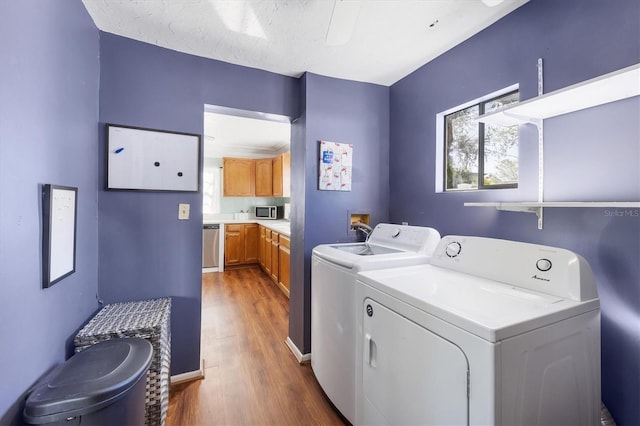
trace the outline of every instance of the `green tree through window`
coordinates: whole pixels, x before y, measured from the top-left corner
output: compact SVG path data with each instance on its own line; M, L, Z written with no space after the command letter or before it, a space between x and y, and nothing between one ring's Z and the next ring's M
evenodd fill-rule
M477 121L479 115L491 112L513 103L517 103L519 99L519 91L514 91L451 113L445 116L445 145L446 149L445 190L507 188L517 187L518 179L518 126L506 127L481 123Z

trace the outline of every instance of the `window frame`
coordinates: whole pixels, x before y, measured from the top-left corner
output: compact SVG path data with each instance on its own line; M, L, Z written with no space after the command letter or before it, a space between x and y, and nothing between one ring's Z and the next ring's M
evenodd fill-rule
M454 193L470 191L510 189L517 189L519 181L515 183L497 184L488 185L484 184L485 152L485 123L478 122L478 188L460 189L447 188L446 184L447 178L446 122L446 117L457 112L467 109L474 106L478 106L478 111L479 115L484 114L486 104L494 100L519 92L519 84L514 84L481 97L436 114L436 192L441 193Z

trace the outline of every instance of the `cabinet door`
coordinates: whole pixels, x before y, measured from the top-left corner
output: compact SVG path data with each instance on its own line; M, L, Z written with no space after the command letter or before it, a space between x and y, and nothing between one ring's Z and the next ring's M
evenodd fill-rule
M259 264L264 271L265 267L265 227L261 225L259 225L259 248L258 250Z
M259 231L258 224L252 223L254 224L244 224L244 256L243 263L258 263L258 251Z
M255 196L265 196L269 197L273 195L273 166L271 157L266 159L261 159L255 160L256 173L255 178Z
M270 271L272 280L276 283L278 283L279 263L279 234L276 232L272 232L271 251L271 267Z
M266 229L265 232L265 271L269 277L270 275L271 277L271 259L272 255L271 246L272 231L270 229Z
M255 160L251 159L225 157L223 160L223 196L254 196L255 190Z
M290 197L290 153L284 153L273 159L273 195L275 196Z
M224 254L225 260L225 266L239 265L242 261L242 254L243 250L242 239L242 235L243 225L229 224L225 226L225 250Z
M286 289L285 293L289 296L290 282L290 240L287 236L280 235L279 244L279 282L280 286L283 290Z

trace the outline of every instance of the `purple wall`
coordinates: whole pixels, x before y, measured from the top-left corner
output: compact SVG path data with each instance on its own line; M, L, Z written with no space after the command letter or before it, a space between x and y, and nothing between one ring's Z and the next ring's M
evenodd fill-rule
M466 234L510 239L567 248L583 255L591 265L597 280L602 309L602 396L619 425L640 424L640 268L640 209L544 209L544 230L537 230L535 215L497 211L491 208L463 207L464 202L499 201L531 201L537 198L537 132L529 126L520 127L520 187L516 190L506 190L435 194L435 117L437 113L515 83L520 83L521 99L531 98L537 94L536 60L541 56L544 60L545 93L640 62L640 3L636 0L609 2L597 0L533 0L487 29L391 86L391 122L390 215L393 222L407 221L411 224L434 226L443 234ZM545 199L549 201L640 201L640 101L638 97L545 121Z
M179 53L97 31L81 2L47 2L25 0L0 3L0 237L0 339L0 424L17 420L23 393L41 374L70 354L72 337L97 308L96 292L106 303L164 296L174 297L172 375L199 369L201 274L201 194L104 191L104 122L201 134L204 103L298 117L293 126L292 271L290 337L304 354L310 351L310 251L316 244L352 240L346 229L348 210L370 210L373 223L389 220L437 227L443 235L457 233L498 237L565 247L586 256L596 274L603 308L603 397L619 424L639 424L640 329L639 219L599 209L546 209L544 230L538 232L533 215L461 207L464 201L525 200L536 198L536 132L527 126L521 127L521 182L519 190L457 194L434 194L435 113L517 82L524 100L536 94L536 58L544 57L546 92L639 62L638 0L619 0L614 3L597 0L535 0L389 88L307 74L301 80ZM550 200L638 200L640 196L638 98L545 122L546 195ZM79 187L77 272L47 290L41 290L39 186L45 182ZM319 139L354 143L354 184L351 193L317 191ZM191 221L177 221L177 204L191 203Z
M372 225L388 220L389 186L388 164L389 154L389 87L336 79L308 73L301 80L301 117L294 123L292 133L292 207L293 211L292 246L292 279L289 336L302 353L310 353L310 262L311 250L318 244L352 241L356 238L349 230L349 212L370 213ZM353 159L352 192L318 191L319 140L353 143ZM304 200L303 206L298 200Z
M107 303L169 296L173 298L172 315L172 375L200 369L202 193L160 193L128 191L105 191L102 172L99 189L99 296ZM100 32L101 77L100 92L100 130L104 133L104 122L199 134L203 133L204 104L209 104L284 115L294 117L298 110L297 79L184 54ZM187 221L177 221L178 203L191 203L191 218ZM104 137L101 135L100 164L104 167Z
M45 372L71 354L73 336L99 306L96 300L98 252L97 235L98 125L99 53L98 32L81 2L44 2L36 0L0 1L0 176L0 425L20 422L23 394ZM78 208L76 272L47 289L41 288L41 222L40 187L46 183L78 187Z

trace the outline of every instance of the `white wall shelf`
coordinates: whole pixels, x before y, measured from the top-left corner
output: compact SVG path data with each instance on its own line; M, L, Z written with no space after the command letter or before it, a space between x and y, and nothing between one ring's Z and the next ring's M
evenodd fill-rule
M582 82L554 91L479 117L478 121L486 123L508 126L529 123L535 123L540 120L557 116L616 101L640 95L640 64L637 64Z
M538 59L538 82L539 96L494 112L480 116L477 121L489 124L508 126L526 124L534 124L538 130L539 155L538 202L497 202L465 203L464 206L489 207L494 207L499 210L535 213L538 218L538 230L543 228L543 211L544 207L567 208L640 208L640 202L543 202L543 190L544 186L543 171L543 132L544 119L550 118L592 107L640 95L640 63L542 95L542 60Z
M463 206L478 207L494 207L498 210L518 212L522 212L535 213L540 221L542 218L542 208L599 208L622 209L640 209L640 202L466 202Z

